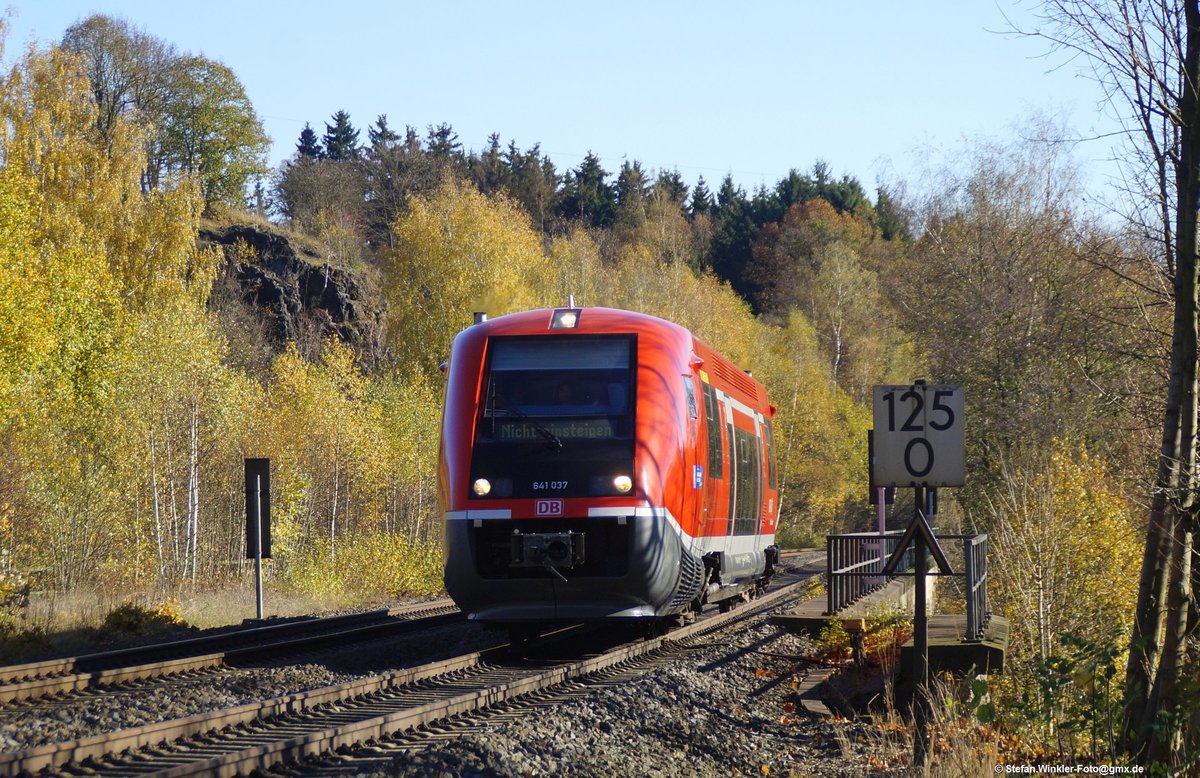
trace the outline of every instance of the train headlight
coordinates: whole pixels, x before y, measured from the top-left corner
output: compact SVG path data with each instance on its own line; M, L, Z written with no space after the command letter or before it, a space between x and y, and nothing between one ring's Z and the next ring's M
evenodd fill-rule
M571 329L577 326L581 311L581 309L574 308L555 310L552 316L551 329Z
M613 480L613 485L620 493L625 494L631 491L633 483L631 478L626 475L618 475Z
M490 481L484 478L480 478L475 481L473 485L473 490L476 495L482 497L486 496L492 491L492 485Z

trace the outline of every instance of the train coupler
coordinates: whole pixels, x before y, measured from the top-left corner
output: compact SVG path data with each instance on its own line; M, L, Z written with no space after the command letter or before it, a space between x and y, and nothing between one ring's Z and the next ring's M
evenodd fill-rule
M522 533L518 530L514 530L511 540L511 566L516 567L545 567L559 577L565 579L558 568L570 569L583 563L585 559L585 535L580 532Z

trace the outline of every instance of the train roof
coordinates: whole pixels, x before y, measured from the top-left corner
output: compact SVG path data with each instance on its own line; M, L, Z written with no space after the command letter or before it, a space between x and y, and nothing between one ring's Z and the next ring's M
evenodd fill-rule
M468 330L488 335L532 334L598 334L616 332L656 331L689 347L704 363L700 368L703 374L714 377L722 384L742 394L755 405L766 397L765 387L748 373L735 365L683 326L662 318L639 312L613 308L576 306L572 307L546 308L512 313L483 321Z
M690 332L682 326L664 319L643 313L613 308L579 306L575 307L545 308L508 314L484 321L490 329L497 329L530 332L541 330L552 332L563 329L573 329L577 332L605 332L617 328L635 329L646 328L663 328L691 336ZM570 327L559 326L563 315L573 312L575 316L574 325Z

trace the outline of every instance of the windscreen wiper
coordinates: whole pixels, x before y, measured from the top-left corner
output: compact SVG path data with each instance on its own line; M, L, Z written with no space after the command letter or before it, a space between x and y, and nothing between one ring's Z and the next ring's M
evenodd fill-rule
M512 414L527 422L546 442L548 446L556 451L561 451L563 447L561 439L550 430L540 424L528 415L514 406L505 404L499 405L499 409Z

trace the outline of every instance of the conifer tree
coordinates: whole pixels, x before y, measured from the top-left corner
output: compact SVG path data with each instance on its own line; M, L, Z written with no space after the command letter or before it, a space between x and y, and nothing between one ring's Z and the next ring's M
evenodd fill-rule
M300 159L316 160L321 158L323 153L315 132L311 127L309 123L306 123L299 137L296 148L297 154Z
M489 195L497 193L506 184L510 171L506 163L505 156L501 150L498 132L489 136L489 147L477 157L472 156L470 160L471 177L482 192Z
M744 272L751 256L751 246L757 230L750 212L750 204L741 188L734 186L731 175L727 174L718 192L716 206L713 212L713 233L710 265L718 277L729 282L743 297L747 297L748 287Z
M426 143L428 153L440 163L451 163L456 164L462 161L462 147L457 134L449 123L441 123L437 127L429 126Z
M647 196L646 177L638 161L632 163L624 162L615 184L616 204L616 222L623 227L636 228L645 221Z
M901 206L893 192L887 187L882 186L877 189L875 208L875 223L883 239L889 241L894 240L907 241L911 239L911 232Z
M509 194L521 202L529 213L535 227L542 232L547 232L562 197L559 186L561 179L549 157L541 155L540 144L536 144L525 152L521 152L514 142L510 142L508 149L504 153L503 164L508 168L509 174L505 187Z
M413 127L406 126L403 135L388 127L386 115L380 115L373 127L368 127L369 145L364 149L363 170L366 186L365 195L367 240L374 246L392 245L392 225L398 215L405 211L409 196L427 196L436 188L440 177L435 162L422 147L419 136Z
M333 125L326 124L326 132L323 139L326 158L335 161L344 161L358 159L360 153L358 143L359 131L352 126L348 112L340 110L333 115Z
M660 195L678 204L683 208L688 196L688 187L677 169L669 172L661 171L657 177L654 185Z
M377 117L376 124L368 127L368 137L371 149L377 153L390 148L400 141L400 136L388 126L386 114L382 114Z
M632 163L624 162L616 182L616 196L618 205L627 205L636 204L646 197L646 177L639 161L635 161Z
M812 177L801 175L796 169L791 168L786 177L780 180L775 187L774 193L777 200L780 216L770 220L778 221L787 210L793 205L804 202L818 196L817 186ZM817 162L818 166L824 163Z
M701 175L692 191L689 207L690 214L694 217L701 215L710 213L714 208L712 196L707 187L704 177Z
M601 166L599 158L589 151L578 168L567 174L561 206L562 215L568 218L581 218L592 226L601 227L611 225L614 219L616 204L616 194L613 186L604 181L608 174Z

